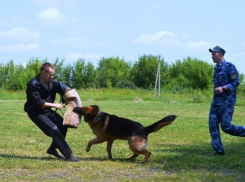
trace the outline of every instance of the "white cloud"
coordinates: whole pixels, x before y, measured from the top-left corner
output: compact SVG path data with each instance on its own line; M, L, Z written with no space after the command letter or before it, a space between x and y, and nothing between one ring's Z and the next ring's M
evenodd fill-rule
M38 43L32 43L28 44L17 44L4 46L0 46L0 51L7 52L11 51L12 52L18 52L29 51L39 49L39 47L40 47Z
M39 19L48 23L60 23L65 20L66 17L64 13L63 13L59 10L56 8L49 8L47 9L46 9L39 13L38 16Z
M185 44L187 48L191 49L208 48L211 46L212 46L212 44L208 42L202 40L198 42L188 42Z
M159 44L171 46L176 46L180 45L180 41L176 39L177 35L171 32L167 31L161 31L154 34L150 33L144 34L140 36L133 41L133 43L148 44L148 43Z
M105 55L101 54L91 54L83 55L80 53L73 53L69 55L66 57L66 60L70 60L75 61L79 59L80 58L84 58L84 59L89 61L90 60L98 60L100 59Z
M32 31L26 28L22 27L18 27L14 28L10 30L0 33L0 38L3 39L19 40L24 41L31 40L35 40L39 39L39 32L37 31Z

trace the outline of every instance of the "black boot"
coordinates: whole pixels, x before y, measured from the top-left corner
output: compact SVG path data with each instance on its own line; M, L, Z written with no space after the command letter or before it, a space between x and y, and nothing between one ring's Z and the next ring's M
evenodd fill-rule
M50 149L50 147L47 151L47 153L56 157L59 159L64 159L64 157L58 154L59 153L55 150L57 149Z
M224 150L223 152L219 152L215 151L215 153L209 154L209 156L222 155L220 156L224 155L225 155L225 154Z
M75 158L74 156L70 155L70 156L65 158L66 161L73 162L79 162L79 159Z

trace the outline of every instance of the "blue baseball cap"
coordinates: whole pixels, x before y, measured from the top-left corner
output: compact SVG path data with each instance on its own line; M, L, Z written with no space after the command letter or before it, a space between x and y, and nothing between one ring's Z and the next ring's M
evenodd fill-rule
M224 55L226 51L222 48L218 46L215 47L211 49L210 47L209 52L218 52L222 54L224 57Z

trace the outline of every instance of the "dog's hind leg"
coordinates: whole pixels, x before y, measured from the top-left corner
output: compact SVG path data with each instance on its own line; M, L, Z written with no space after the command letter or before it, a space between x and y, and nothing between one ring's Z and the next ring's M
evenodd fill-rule
M151 152L150 152L145 149L142 151L141 150L141 154L145 155L145 158L139 163L144 163L148 160L151 155Z
M139 156L138 154L134 153L132 156L128 157L129 159L133 159Z
M89 152L92 145L101 143L105 142L105 140L97 137L96 138L90 141L89 142L86 149L86 152Z
M149 158L151 154L151 152L150 152L145 149L147 145L147 139L141 136L134 135L136 136L132 136L128 139L129 147L134 153L132 157L131 155L131 158L135 158L136 157L140 154L145 155L145 157L141 162L141 163L145 163Z
M115 140L108 140L107 143L107 149L108 159L112 159L112 152L111 154L112 145L114 141Z

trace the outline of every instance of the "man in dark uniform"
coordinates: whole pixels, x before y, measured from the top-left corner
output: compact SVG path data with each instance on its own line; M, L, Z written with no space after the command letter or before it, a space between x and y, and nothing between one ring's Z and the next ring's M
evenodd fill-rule
M224 58L225 50L218 46L217 46L212 49L209 49L209 52L211 52L213 61L215 63L213 80L214 82L214 94L213 99L211 105L209 117L209 128L211 136L213 149L215 150L215 153L211 155L224 155L225 153L221 140L219 126L220 123L222 131L231 135L245 137L245 127L241 126L231 125L234 108L236 101L236 93L239 82L238 73L236 68L231 62L226 62Z
M27 93L27 101L25 104L24 109L27 113L29 117L47 136L52 137L53 140L47 152L49 154L54 156L58 158L65 158L66 161L76 162L80 161L72 155L72 152L69 146L65 140L66 135L67 131L67 126L63 126L63 118L58 114L54 111L50 108L62 109L63 108L62 104L58 103L54 103L55 99L56 93L58 93L62 95L71 89L69 87L53 78L55 72L55 68L52 64L48 63L44 63L40 68L40 74L36 77L30 80L27 86L26 95ZM64 156L59 155L56 149L57 147Z

